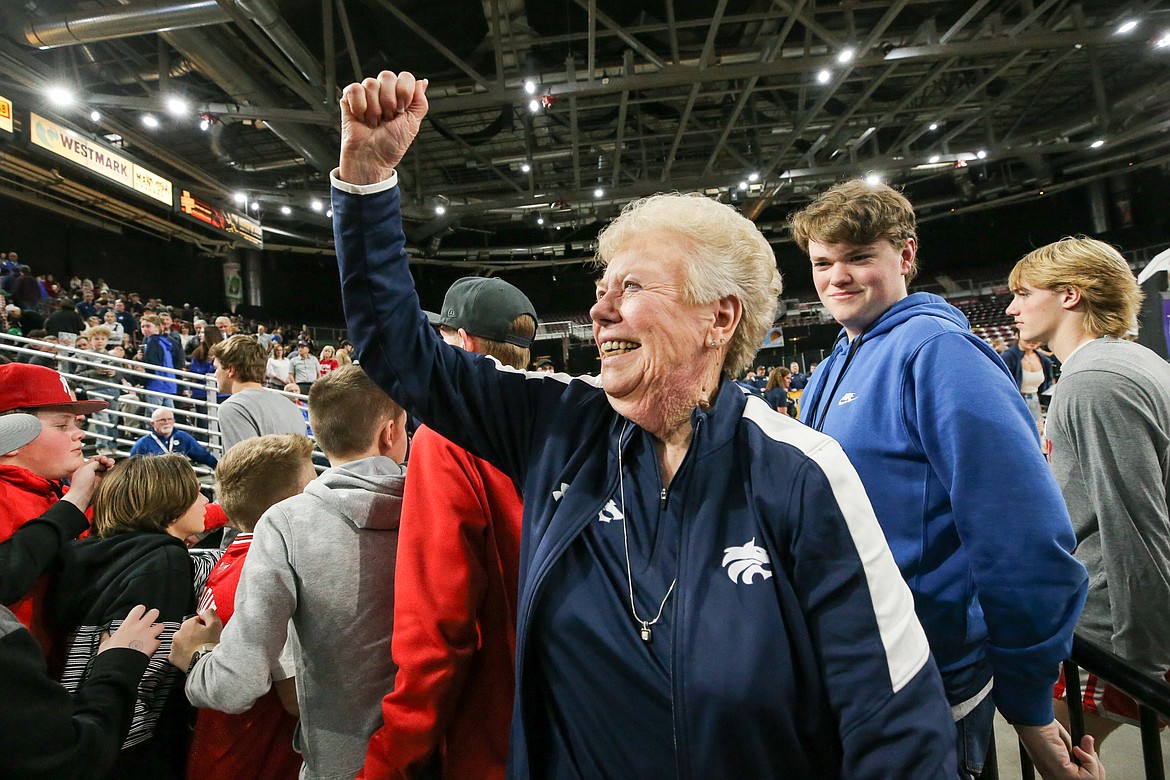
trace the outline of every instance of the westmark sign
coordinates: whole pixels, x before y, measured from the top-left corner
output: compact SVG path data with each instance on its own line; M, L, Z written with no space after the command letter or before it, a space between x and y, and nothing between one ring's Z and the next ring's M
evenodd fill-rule
M13 133L13 106L10 100L0 95L0 129L9 133Z
M57 124L34 113L30 113L30 135L32 143L110 180L171 207L173 203L172 185L169 180L124 157L106 146L85 137L73 130Z

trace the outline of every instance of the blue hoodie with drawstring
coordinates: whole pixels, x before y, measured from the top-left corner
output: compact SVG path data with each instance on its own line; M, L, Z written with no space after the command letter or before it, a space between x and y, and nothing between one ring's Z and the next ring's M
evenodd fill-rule
M934 294L914 293L895 304L861 334L850 341L843 330L831 355L820 364L804 392L800 420L838 440L859 474L900 569L909 586L953 707L974 699L994 677L993 698L998 709L1012 724L1043 725L1053 721L1052 690L1060 661L1069 656L1073 631L1086 596L1087 572L1070 554L1076 544L1066 506L1040 450L1036 427L1006 367L990 347L973 335L963 314Z

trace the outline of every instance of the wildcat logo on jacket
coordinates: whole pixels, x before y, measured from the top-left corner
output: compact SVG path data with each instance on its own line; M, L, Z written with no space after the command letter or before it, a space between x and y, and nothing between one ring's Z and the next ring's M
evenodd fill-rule
M770 569L770 558L766 550L756 545L753 537L749 542L741 546L733 546L725 549L722 564L732 582L753 585L758 575L761 582L772 577L773 573Z

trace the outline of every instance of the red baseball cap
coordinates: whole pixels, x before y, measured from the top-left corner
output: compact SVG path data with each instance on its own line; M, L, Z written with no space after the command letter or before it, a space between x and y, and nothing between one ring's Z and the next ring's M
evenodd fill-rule
M76 414L89 414L109 407L106 401L77 401L65 380L57 371L45 367L29 364L11 363L0 365L0 413L16 409L31 409L53 408L72 412Z

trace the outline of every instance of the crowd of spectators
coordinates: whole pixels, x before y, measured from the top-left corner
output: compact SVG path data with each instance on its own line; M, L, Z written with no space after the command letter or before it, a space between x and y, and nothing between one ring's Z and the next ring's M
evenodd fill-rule
M0 365L0 589L12 610L0 606L0 775L58 777L80 766L98 776L232 778L796 776L971 779L982 775L996 709L1010 720L1045 780L1105 780L1094 745L1133 712L1103 706L1077 745L1066 734L1057 675L1077 627L1166 679L1170 596L1169 367L1150 351L1124 341L1142 295L1120 255L1100 242L1073 239L1030 253L1013 272L1011 313L1021 331L1011 369L941 297L907 291L917 269L916 219L910 202L887 186L852 181L827 190L791 221L825 307L843 328L822 367L753 365L781 288L770 245L749 220L711 199L662 194L634 203L598 237L602 274L591 313L603 370L598 378L528 368L538 317L524 293L499 279L461 278L427 328L408 269L394 170L426 114L426 82L388 72L345 90L342 159L332 178L346 314L366 365L352 365L353 344L314 345L311 334L149 300L72 278L64 290L7 255L4 326L36 341L19 364ZM149 425L126 459L82 455L86 416L92 438L108 441L114 404L151 410ZM1067 367L1052 403L1052 473L1032 422L1044 420L1038 396L1057 378L1043 344ZM224 454L218 459L176 423L186 415L198 426L211 393ZM215 469L217 505L204 499L191 461ZM1160 477L1129 491L1115 489L1134 473ZM306 421L329 464L318 476ZM1120 459L1109 444L1124 431L1134 446ZM421 419L407 468L409 416ZM1119 506L1142 520L1114 528ZM216 379L189 387L175 370ZM308 394L303 409L273 389ZM1114 431L1093 419L1107 407ZM1019 483L1004 485L1002 462Z

